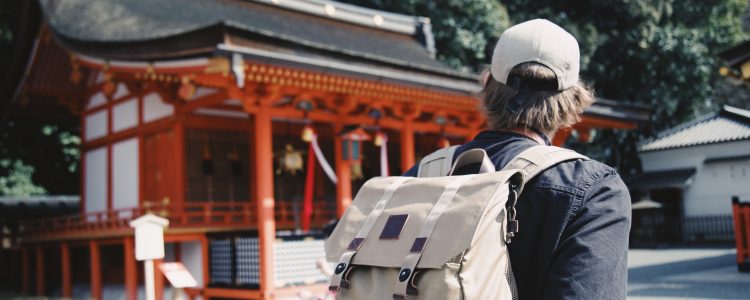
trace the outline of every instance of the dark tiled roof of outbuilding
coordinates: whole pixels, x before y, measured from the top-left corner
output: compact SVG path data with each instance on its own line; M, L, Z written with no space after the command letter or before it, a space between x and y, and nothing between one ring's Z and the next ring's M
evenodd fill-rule
M699 145L750 139L750 111L725 105L721 111L717 113L704 116L693 121L685 123L674 128L665 131L660 134L654 139L643 144L639 148L639 152L644 152Z

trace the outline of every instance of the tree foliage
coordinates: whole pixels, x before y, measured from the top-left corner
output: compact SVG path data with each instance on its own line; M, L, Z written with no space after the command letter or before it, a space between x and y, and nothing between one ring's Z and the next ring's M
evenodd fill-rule
M437 58L452 67L465 71L476 71L489 60L496 42L502 31L510 25L509 17L504 7L498 2L494 0L343 0L345 2L361 6L405 14L430 18L437 50Z
M696 117L701 114L718 110L721 105L727 103L750 108L750 102L738 100L738 95L750 96L746 85L731 84L717 72L722 63L717 54L747 38L742 26L743 19L747 17L747 0L741 0L631 0L609 1L589 0L571 1L549 0L485 0L463 1L437 0L351 0L347 2L403 13L429 16L433 20L435 35L441 38L437 46L439 58L452 65L461 64L474 71L488 62L494 43L501 32L510 25L536 18L545 18L560 25L576 37L581 48L581 74L594 88L598 97L608 98L620 101L650 105L653 110L653 124L640 132L604 132L598 136L599 148L596 156L603 156L613 164L629 169L634 166L636 143L658 131ZM465 41L467 35L474 41L482 41L474 43ZM462 32L474 30L472 35ZM496 12L481 9L494 8Z

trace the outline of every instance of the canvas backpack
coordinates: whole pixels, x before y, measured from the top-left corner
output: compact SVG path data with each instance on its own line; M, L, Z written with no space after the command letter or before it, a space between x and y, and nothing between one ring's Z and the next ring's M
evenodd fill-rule
M325 247L328 261L336 264L329 289L340 299L518 299L507 247L515 234L520 234L515 214L515 203L527 182L542 171L562 161L587 158L571 150L549 146L535 146L522 152L500 171L496 171L483 149L472 149L463 153L451 165L455 147L438 150L421 160L418 177L376 177L365 183L327 241ZM450 176L457 168L474 164L481 171L477 174Z

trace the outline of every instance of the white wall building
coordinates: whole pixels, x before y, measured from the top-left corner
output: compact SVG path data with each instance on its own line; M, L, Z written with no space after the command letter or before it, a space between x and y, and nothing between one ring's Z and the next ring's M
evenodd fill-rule
M642 161L643 173L629 181L630 188L643 196L648 196L662 205L661 209L663 214L662 227L671 227L662 233L680 236L685 241L718 240L732 240L732 219L731 200L733 196L745 200L750 198L750 111L724 105L721 111L678 126L662 133L656 138L639 146L639 155ZM638 224L634 222L633 226L635 231L637 226L649 226L649 224Z

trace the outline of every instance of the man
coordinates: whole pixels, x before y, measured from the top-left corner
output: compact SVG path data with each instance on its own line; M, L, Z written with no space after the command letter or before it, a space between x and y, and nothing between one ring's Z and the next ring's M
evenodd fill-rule
M576 160L561 163L545 171L530 182L518 201L517 210L520 231L509 246L511 261L520 299L624 299L626 295L628 238L631 219L630 201L628 190L614 169L593 160ZM485 75L482 102L488 121L488 130L479 134L471 141L457 149L454 158L468 149L483 148L499 170L523 150L538 144L550 145L549 140L558 129L571 126L578 121L583 110L594 102L593 93L579 81L579 49L576 39L563 29L547 20L536 19L513 26L504 32L497 43L489 70ZM418 165L404 175L416 177Z

